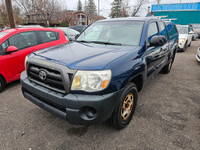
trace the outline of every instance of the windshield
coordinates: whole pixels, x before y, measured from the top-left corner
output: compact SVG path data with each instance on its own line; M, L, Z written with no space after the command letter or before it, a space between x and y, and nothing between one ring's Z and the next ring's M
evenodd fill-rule
M78 31L68 28L59 28L64 31L65 34L67 34L67 36L74 36L80 34Z
M95 23L90 26L78 37L77 42L88 42L100 44L108 44L125 45L131 45L135 46L139 45L140 40L144 22L138 21L117 21L119 22L114 21L112 22L99 22Z
M177 26L177 27L179 34L188 34L188 28L187 27L183 27Z
M0 32L0 39L9 33L7 32Z

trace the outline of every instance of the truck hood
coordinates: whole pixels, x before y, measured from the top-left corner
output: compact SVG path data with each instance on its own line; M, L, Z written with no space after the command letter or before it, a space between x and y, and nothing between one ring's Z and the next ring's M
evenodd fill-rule
M42 59L43 59L64 65L71 69L90 70L101 70L106 66L113 61L133 50L137 48L137 46L118 46L104 45L88 43L81 43L73 42L73 43L55 46L55 47L48 48L38 51L37 51L33 53Z

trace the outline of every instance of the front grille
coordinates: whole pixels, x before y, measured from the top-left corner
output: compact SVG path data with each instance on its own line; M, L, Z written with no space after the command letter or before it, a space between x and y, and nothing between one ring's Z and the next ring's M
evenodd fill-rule
M63 82L61 73L59 71L45 67L37 66L39 65L29 64L28 66L27 73L30 80L45 87L61 93L65 93L65 88ZM43 75L41 78L40 74L42 71ZM44 78L44 79L42 78L43 76Z

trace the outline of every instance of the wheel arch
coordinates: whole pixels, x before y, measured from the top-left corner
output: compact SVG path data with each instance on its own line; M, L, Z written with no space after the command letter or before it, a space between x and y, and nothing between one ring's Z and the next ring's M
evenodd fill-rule
M2 77L4 81L5 84L7 84L7 82L4 76L0 73L0 77Z
M142 90L144 81L143 76L142 74L139 74L133 77L128 81L126 85L131 82L132 84L133 82L136 86L139 93L141 90Z

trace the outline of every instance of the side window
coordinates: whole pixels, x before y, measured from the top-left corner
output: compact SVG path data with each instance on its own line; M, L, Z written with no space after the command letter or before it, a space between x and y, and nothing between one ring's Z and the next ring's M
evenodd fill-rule
M5 41L5 42L1 44L1 51L4 51L2 52L6 51L6 50L9 46L8 40Z
M150 43L151 38L156 35L158 35L158 30L156 22L154 22L149 25L148 34L148 43Z
M57 40L57 36L55 35L58 35L54 32L48 31L39 31L40 36L42 40L42 43L45 43Z
M167 33L164 25L163 22L158 22L160 30L160 35L166 36L167 38Z
M16 47L20 50L26 48L37 45L37 40L34 32L30 31L31 32L23 32L15 35L9 38L9 44Z
M172 37L177 34L177 31L175 25L169 24L168 23L167 28L169 35L169 37Z

